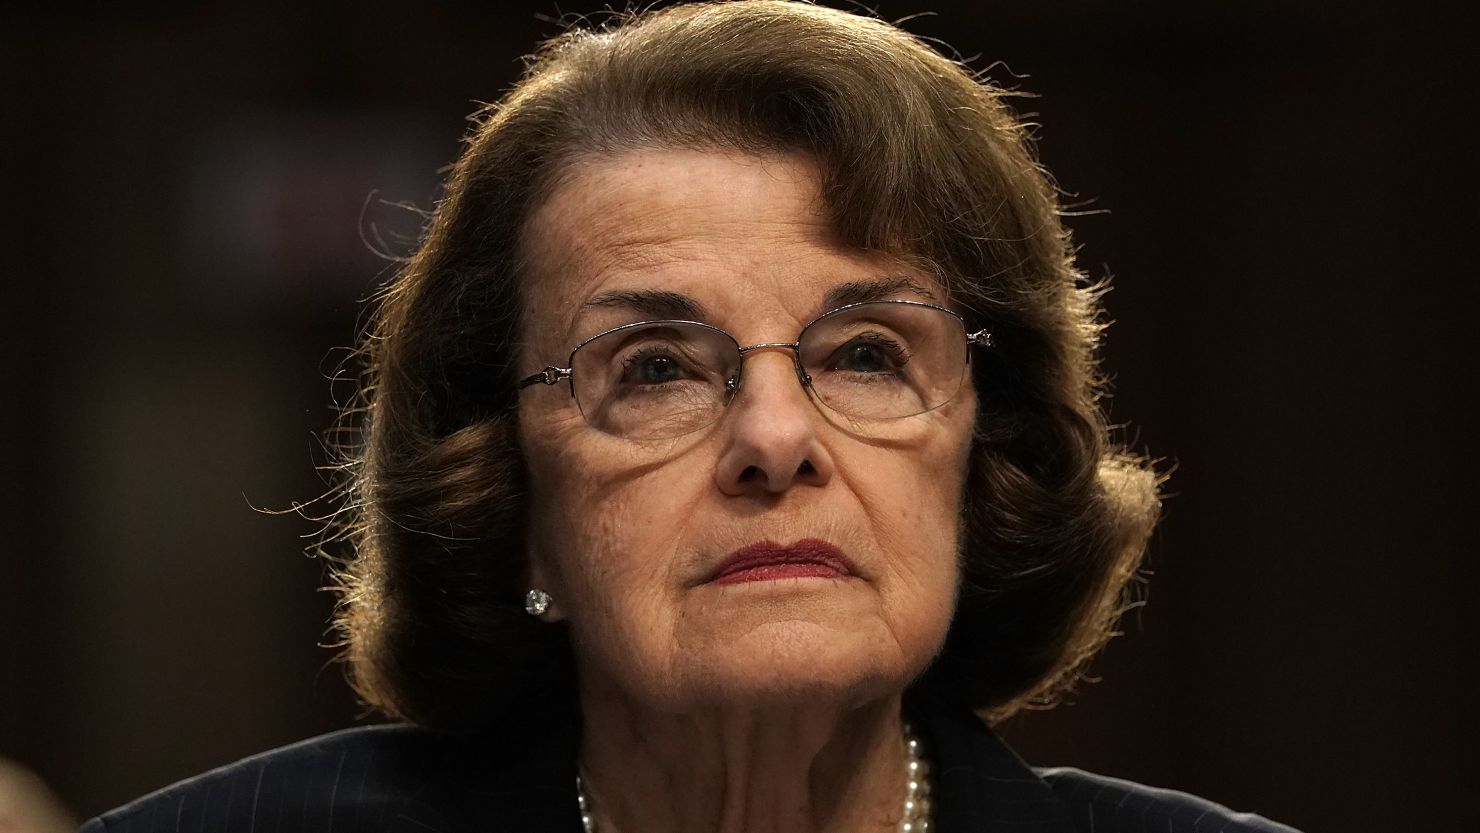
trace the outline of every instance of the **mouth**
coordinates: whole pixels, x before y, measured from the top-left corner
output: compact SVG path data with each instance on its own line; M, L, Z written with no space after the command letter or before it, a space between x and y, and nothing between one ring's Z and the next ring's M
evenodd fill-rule
M852 562L835 546L819 539L802 539L788 546L783 546L771 541L763 541L740 548L729 555L708 579L709 584L726 584L801 578L849 578L857 575Z

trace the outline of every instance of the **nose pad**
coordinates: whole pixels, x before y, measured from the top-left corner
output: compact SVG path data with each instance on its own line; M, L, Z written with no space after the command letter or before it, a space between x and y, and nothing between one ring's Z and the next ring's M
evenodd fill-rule
M723 493L734 496L746 494L779 494L797 485L825 485L831 478L834 467L830 454L816 433L821 415L812 400L792 349L792 372L784 379L778 369L764 373L751 372L749 385L743 385L739 373L727 386L729 412L725 418L728 436L716 469L716 482Z

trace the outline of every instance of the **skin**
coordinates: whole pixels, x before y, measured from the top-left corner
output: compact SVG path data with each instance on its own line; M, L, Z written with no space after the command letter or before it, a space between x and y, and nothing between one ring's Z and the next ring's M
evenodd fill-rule
M521 395L520 430L531 479L531 582L556 600L545 619L568 621L578 665L584 726L580 767L602 831L882 831L898 823L904 788L900 693L928 664L944 642L956 598L960 503L975 403L969 387L934 412L891 422L884 437L863 438L815 405L797 379L788 350L751 353L739 394L714 426L675 440L640 442L605 435L587 425L564 385L531 387ZM815 167L805 158L757 157L713 150L643 149L576 163L525 228L530 274L521 358L524 373L560 363L578 341L614 326L653 317L619 306L585 304L603 292L660 290L678 292L703 304L708 322L731 333L742 344L794 341L801 327L825 310L824 295L842 283L908 277L888 298L946 301L932 277L889 258L838 245L823 213ZM804 538L820 538L842 549L858 569L852 578L786 578L720 586L706 583L719 563L739 547L767 539L785 545Z

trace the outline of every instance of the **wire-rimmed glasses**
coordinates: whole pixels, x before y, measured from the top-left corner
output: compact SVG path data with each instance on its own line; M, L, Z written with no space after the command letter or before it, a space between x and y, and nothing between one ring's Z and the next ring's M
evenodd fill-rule
M720 328L691 320L657 320L627 324L596 334L573 347L566 367L549 366L517 383L520 390L538 383L553 385L565 379L582 415L591 426L605 433L634 440L669 439L692 433L715 423L741 387L744 358L757 350L790 349L799 381L819 404L845 417L856 429L874 421L899 419L929 412L949 402L958 393L966 373L971 346L991 346L991 334L984 330L969 334L962 318L950 310L918 301L886 300L851 304L829 311L804 326L796 341L742 345Z

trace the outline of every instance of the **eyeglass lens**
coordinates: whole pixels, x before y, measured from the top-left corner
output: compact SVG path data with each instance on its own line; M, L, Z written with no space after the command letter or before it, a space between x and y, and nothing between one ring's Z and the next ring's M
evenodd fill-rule
M877 302L846 307L815 320L799 335L797 351L801 370L818 400L837 413L858 420L883 420L915 415L937 408L955 396L964 375L967 348L961 319L946 311L920 304ZM572 356L572 378L577 405L590 425L606 433L636 439L674 438L716 422L740 381L742 358L738 344L725 332L699 323L663 321L621 327L582 344Z

